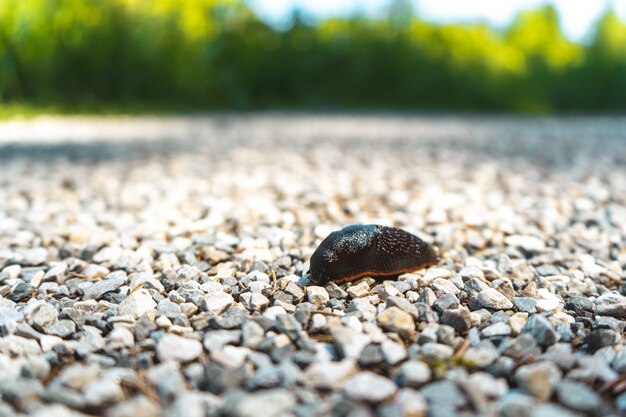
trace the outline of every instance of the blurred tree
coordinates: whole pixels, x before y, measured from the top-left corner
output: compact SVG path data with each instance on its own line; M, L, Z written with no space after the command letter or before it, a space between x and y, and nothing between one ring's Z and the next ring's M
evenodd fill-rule
M163 104L197 108L252 108L276 106L366 106L383 107L504 109L528 111L603 109L626 109L626 25L610 11L599 22L590 46L573 43L562 34L556 12L551 6L521 13L507 30L499 32L484 25L435 25L415 17L409 0L389 0L386 19L365 18L329 19L313 24L298 14L289 30L277 31L263 23L239 0L1 0L0 5L0 100L5 102L54 103L71 106L132 103Z

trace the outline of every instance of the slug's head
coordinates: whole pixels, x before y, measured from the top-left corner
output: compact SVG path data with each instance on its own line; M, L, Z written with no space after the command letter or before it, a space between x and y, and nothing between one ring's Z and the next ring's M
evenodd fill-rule
M330 254L324 253L318 248L314 253L311 258L310 263L310 281L316 285L324 286L329 283L332 277L327 267L328 263L326 260Z
M310 264L310 280L317 285L325 285L332 281L338 282L352 271L360 266L369 260L374 249L375 238L379 233L377 228L372 225L353 225L332 233L322 241L311 257Z

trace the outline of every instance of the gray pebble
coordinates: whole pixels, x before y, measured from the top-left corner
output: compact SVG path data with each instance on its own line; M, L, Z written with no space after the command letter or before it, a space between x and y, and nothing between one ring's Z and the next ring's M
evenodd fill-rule
M538 314L530 316L523 328L522 333L530 334L541 347L546 347L557 342L557 335L551 323L544 317Z

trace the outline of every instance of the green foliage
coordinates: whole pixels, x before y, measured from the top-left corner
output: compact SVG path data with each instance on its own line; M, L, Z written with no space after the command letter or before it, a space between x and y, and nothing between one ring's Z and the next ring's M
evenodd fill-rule
M225 108L362 106L404 108L454 108L532 111L625 109L626 105L626 25L610 12L598 22L594 39L588 47L568 41L561 32L556 11L549 7L521 13L508 29L500 33L484 25L434 25L400 11L408 2L394 1L386 20L330 19L311 27L297 21L288 31L275 31L264 24L239 0L1 0L0 5L0 102L61 106L123 106L136 103L155 107Z

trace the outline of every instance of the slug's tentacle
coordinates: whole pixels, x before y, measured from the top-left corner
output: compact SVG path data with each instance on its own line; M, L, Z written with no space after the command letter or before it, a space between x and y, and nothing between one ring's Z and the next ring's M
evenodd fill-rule
M311 280L319 284L325 284L331 280L338 283L351 281L366 276L378 277L383 276L393 276L423 268L437 263L439 259L434 249L428 244L417 237L401 229L377 225L353 225L332 233L324 240L312 255L310 264Z

